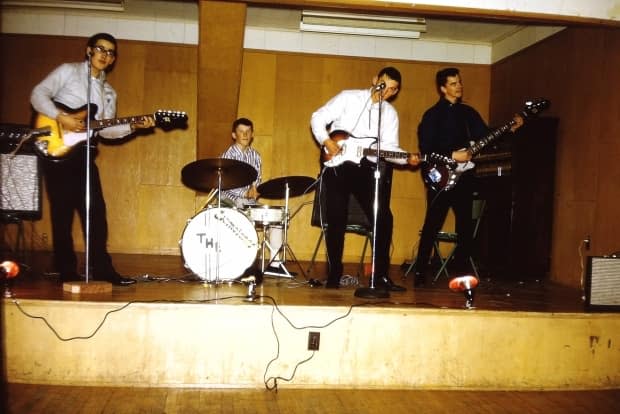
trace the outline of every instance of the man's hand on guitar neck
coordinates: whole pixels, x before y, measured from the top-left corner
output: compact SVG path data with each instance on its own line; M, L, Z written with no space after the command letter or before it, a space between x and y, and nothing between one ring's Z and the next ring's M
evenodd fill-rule
M514 132L524 124L524 120L522 116L519 114L515 114L513 118L514 122L515 122L510 129L510 131L514 133Z
M420 158L420 154L416 153L413 153L408 156L407 161L408 164L415 167L419 165L421 161Z
M153 117L147 116L142 116L138 122L133 122L130 124L132 132L136 130L137 129L146 129L151 128L155 126L155 121Z

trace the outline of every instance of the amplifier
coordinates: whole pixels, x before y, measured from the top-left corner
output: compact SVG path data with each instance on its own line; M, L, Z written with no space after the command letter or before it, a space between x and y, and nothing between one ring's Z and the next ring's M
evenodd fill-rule
M612 256L589 256L588 261L586 277L586 294L587 306L595 310L611 310L620 311L620 257Z
M0 153L0 213L21 218L36 219L41 218L41 178L39 160L37 156L33 154L14 154Z

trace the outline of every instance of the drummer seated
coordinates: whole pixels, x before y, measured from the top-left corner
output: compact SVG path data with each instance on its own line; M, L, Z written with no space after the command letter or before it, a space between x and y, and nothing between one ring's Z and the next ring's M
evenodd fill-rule
M243 209L247 206L253 206L257 205L257 199L259 196L259 194L254 183L249 186L227 190L223 190L222 193L221 202L223 206L226 199L226 207L234 207L238 209Z

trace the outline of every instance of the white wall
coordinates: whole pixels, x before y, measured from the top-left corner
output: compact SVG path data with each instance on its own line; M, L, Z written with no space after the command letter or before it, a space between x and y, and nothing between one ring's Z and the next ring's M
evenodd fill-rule
M94 11L75 9L20 7L2 7L1 12L0 28L3 33L34 34L87 37L99 31L109 32L120 39L186 44L198 44L198 4L189 2L125 0L125 11ZM438 61L460 63L490 64L522 49L562 29L562 27L549 27L545 28L530 26L495 44L474 44L462 42L398 39L391 38L313 33L260 27L246 27L245 48L283 51L423 61Z

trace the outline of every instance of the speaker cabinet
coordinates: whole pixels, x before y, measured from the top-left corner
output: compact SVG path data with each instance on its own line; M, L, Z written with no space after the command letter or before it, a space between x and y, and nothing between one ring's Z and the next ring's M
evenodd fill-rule
M29 219L39 219L41 216L41 178L39 160L37 156L33 154L16 154L0 153L0 212L4 215L12 216Z
M550 271L554 192L556 138L559 120L551 117L532 118L514 134L508 134L498 140L498 152L510 154L511 171L498 175L478 178L478 189L481 196L487 200L487 208L479 234L481 255L480 260L485 270L495 275L523 278L545 278Z
M611 310L620 311L620 257L613 256L609 257L588 256L588 261L586 277L586 298L588 307L594 310Z

